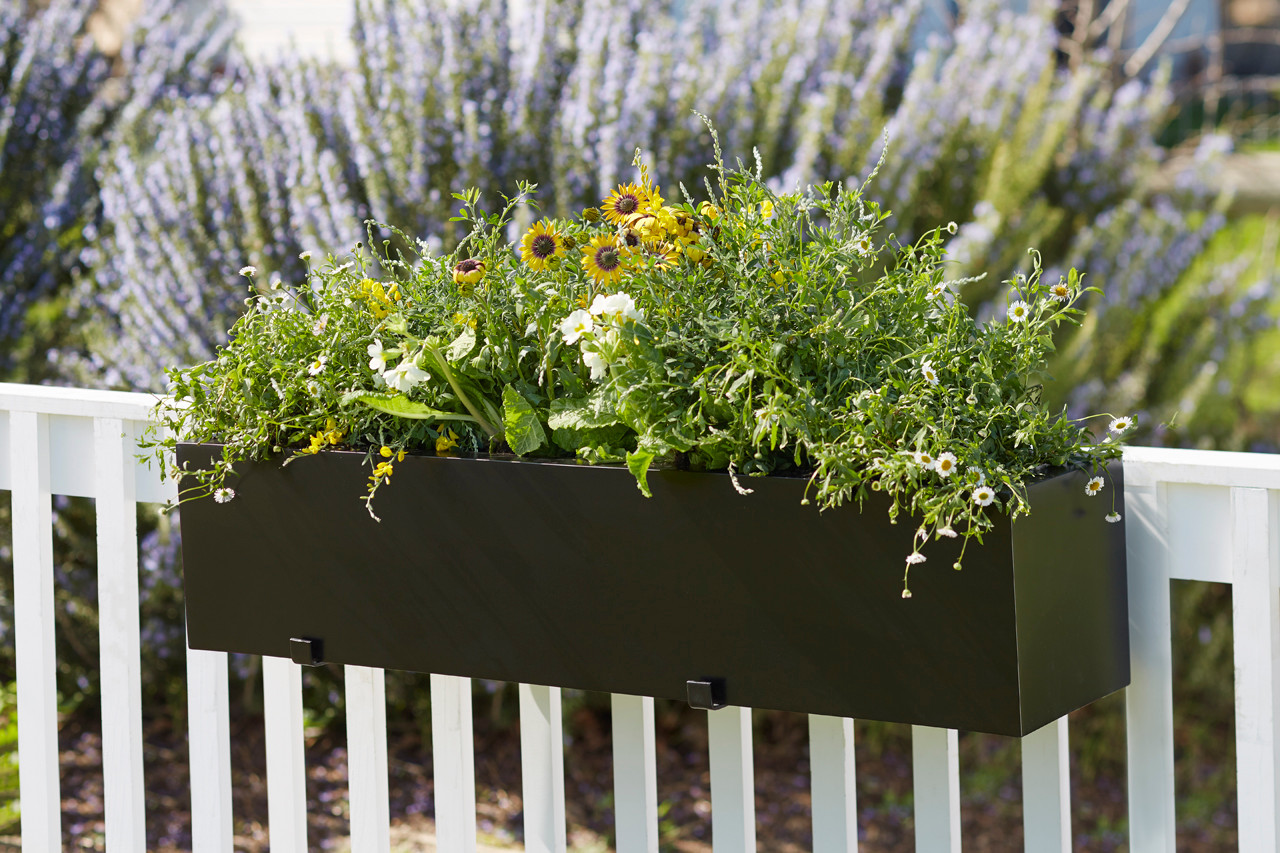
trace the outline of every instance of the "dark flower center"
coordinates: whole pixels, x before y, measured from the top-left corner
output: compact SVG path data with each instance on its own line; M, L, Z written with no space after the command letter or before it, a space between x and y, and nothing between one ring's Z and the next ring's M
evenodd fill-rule
M628 246L633 248L639 246L641 241L639 235L633 231L627 231L624 236L624 240Z
M531 250L533 255L541 259L545 259L554 255L557 245L555 238L547 234L542 234L535 237L531 244Z
M480 268L480 262L475 259L464 259L457 264L456 268L459 272L466 273L472 272Z
M628 215L637 211L639 207L639 200L633 195L628 195L621 196L616 204L615 208L620 214Z
M595 262L600 269L606 272L611 272L620 266L621 258L620 253L616 247L601 247L597 252L595 256Z

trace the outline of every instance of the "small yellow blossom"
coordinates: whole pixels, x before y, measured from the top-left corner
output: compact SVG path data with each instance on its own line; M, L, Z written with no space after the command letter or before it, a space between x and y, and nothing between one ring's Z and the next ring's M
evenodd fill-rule
M450 428L445 435L443 432L436 440L435 448L437 454L444 454L458 446L458 436Z
M714 221L720 217L721 211L717 206L709 202L703 202L699 209L700 215L709 220Z

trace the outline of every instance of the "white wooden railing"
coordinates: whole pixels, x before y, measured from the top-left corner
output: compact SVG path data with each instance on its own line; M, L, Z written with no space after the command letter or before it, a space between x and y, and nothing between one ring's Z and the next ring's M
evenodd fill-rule
M166 501L174 490L135 458L135 443L154 400L144 395L0 384L0 490L12 490L22 838L24 850L39 853L62 849L57 738L51 497L56 494L94 497L97 515L106 849L111 853L146 850L143 794L136 503ZM1239 846L1242 851L1280 850L1280 715L1280 456L1132 447L1125 456L1133 682L1127 690L1129 845L1134 853L1175 850L1170 579L1233 583ZM193 650L187 654L193 851L224 853L233 850L227 655ZM300 667L285 658L263 660L270 834L272 853L306 853L307 836ZM388 774L383 671L349 666L345 669L352 852L389 851ZM444 853L476 850L474 754L469 680L436 675L430 679L438 845ZM552 687L519 686L526 849L556 853L567 847L560 692ZM616 694L612 699L617 845L619 853L657 853L658 821L653 700ZM750 710L732 707L708 713L713 837L718 852L756 850ZM810 719L813 833L815 853L857 850L853 721L813 715ZM1028 851L1071 851L1068 723L1063 719L1022 740L1025 843ZM957 732L913 728L916 847L923 851L955 851L961 848Z

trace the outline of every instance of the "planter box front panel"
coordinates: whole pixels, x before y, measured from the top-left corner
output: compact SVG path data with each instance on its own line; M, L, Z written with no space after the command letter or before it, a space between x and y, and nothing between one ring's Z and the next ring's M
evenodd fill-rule
M902 571L916 525L889 525L880 499L821 513L800 503L804 479L751 478L752 496L737 495L723 474L651 471L652 499L643 498L625 468L481 458L408 457L374 501L380 524L361 505L369 471L360 453L330 452L288 464L262 463L239 465L235 499L220 505L208 498L184 504L181 511L189 644L194 648L286 656L293 636L320 639L324 661L681 699L691 679L722 678L730 704L1021 735L1129 683L1123 527L1105 523L1105 498L1086 498L1081 474L1038 483L1031 518L997 525L980 547L971 542L962 572L952 570L958 542L929 543L927 563L912 568L910 601L900 598ZM181 445L178 460L202 468L221 448Z

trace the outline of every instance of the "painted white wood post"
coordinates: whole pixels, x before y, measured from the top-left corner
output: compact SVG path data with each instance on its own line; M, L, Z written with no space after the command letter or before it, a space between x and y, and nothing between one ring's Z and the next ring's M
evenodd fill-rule
M301 679L301 666L286 658L263 656L263 664L269 842L272 853L307 853L307 811Z
M559 688L521 684L519 688L525 845L526 853L565 853L567 846L567 830L565 810L564 759L561 693Z
M192 817L192 853L232 853L233 847L232 794L230 761L228 659L226 652L187 649L188 731Z
M134 442L126 437L124 421L113 418L94 419L94 463L99 595L100 656L106 845L108 853L146 853L141 706L138 553L133 452Z
M21 803L21 832L25 851L61 851L60 799L54 620L54 593L48 416L41 414L14 411L10 415L9 469L12 480L12 525L18 728L19 780Z
M1146 476L1139 465L1125 465L1126 544L1130 618L1131 684L1126 691L1126 713L1130 850L1134 853L1174 853L1176 836L1174 776L1170 588L1167 553L1168 529L1166 486Z
M654 705L652 697L612 694L612 735L614 770L614 795L616 840L617 853L658 853L658 812Z
M1231 490L1233 589L1233 625L1235 669L1239 850L1280 850L1280 767L1275 750L1280 741L1280 675L1277 671L1277 655L1280 650L1280 551L1277 547L1279 532L1271 530L1272 513L1267 489L1235 488Z
M712 803L712 842L716 853L756 853L756 833L751 708L730 706L708 712L710 780Z
M858 846L858 816L856 802L854 723L852 719L810 714L809 723L813 841L813 853L856 853Z
M1023 791L1023 814L1025 853L1071 853L1072 847L1068 717L1063 717L1021 739Z
M390 853L389 786L386 719L385 676L383 669L347 665L344 669L348 746L348 774L351 840L351 853Z
M430 683L437 846L438 853L476 853L476 804L471 679L432 673Z
M959 853L961 846L960 798L959 783L958 733L954 730L912 725L913 779L915 822L915 849L921 853Z

